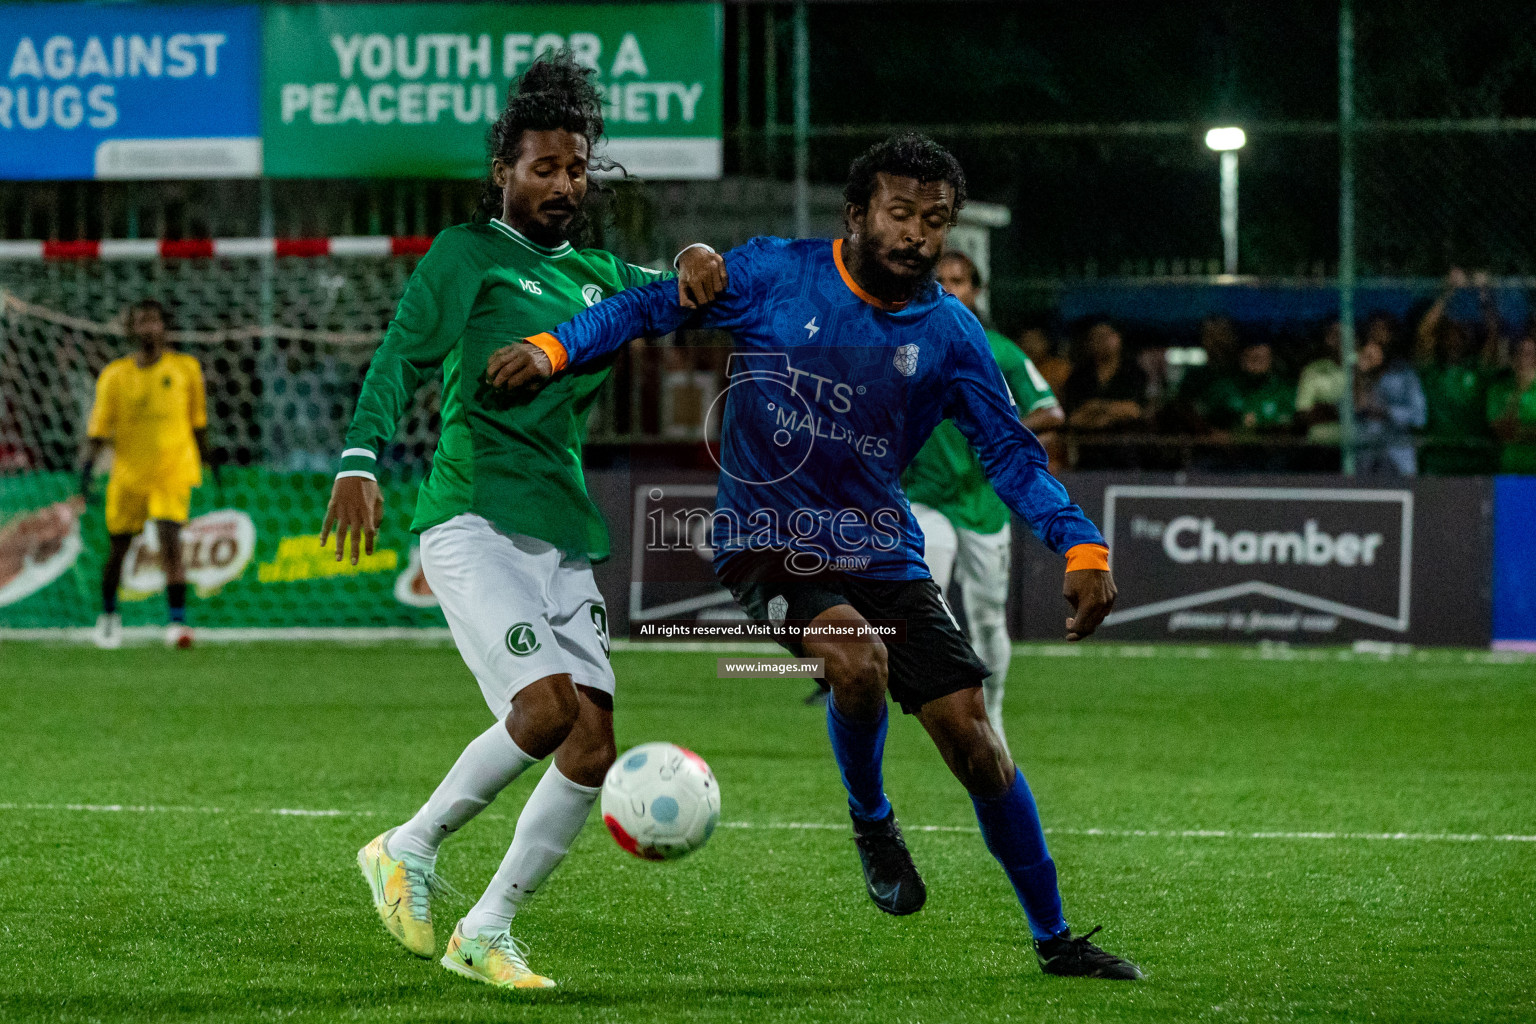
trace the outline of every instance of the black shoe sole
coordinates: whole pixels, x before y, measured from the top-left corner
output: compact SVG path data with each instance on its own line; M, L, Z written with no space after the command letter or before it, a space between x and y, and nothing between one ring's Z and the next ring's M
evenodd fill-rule
M874 894L870 893L871 900L877 908L883 912L892 916L906 916L917 913L926 904L926 895L914 905L905 908L884 903L874 898Z
M1127 963L1124 968L1116 968L1117 973L1106 973L1102 969L1093 973L1083 974L1076 974L1060 973L1049 970L1042 962L1041 967L1043 973L1055 977L1076 977L1106 980L1118 980L1131 981L1144 980L1146 975L1139 967Z

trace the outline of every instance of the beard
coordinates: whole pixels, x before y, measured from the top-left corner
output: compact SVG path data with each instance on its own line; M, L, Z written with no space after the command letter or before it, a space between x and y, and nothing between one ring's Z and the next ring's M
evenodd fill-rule
M866 236L860 236L856 245L861 270L869 280L872 292L878 295L915 295L935 279L935 271L938 261L938 256L922 261L915 275L904 275L893 272L884 261L884 256L915 255L904 250L892 250L884 253L876 241Z

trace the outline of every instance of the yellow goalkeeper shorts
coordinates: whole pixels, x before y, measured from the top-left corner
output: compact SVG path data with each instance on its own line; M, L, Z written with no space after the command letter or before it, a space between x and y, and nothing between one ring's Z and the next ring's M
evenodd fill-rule
M138 534L149 519L183 523L188 521L192 488L188 486L155 486L145 489L126 487L114 478L109 480L106 492L105 520L109 534Z

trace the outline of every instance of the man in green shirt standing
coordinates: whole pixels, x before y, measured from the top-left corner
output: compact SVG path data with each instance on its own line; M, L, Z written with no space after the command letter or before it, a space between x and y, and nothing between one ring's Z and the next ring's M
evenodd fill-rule
M612 363L594 363L560 377L531 400L514 402L489 388L484 374L490 355L510 341L551 328L617 291L656 280L660 273L629 265L602 249L575 250L568 239L579 233L590 169L604 169L591 152L604 131L600 100L590 72L564 51L533 63L491 133L492 174L480 206L489 220L442 231L417 267L368 371L350 427L321 538L336 530L336 557L357 560L360 541L371 555L383 508L373 469L415 390L431 376L443 375L442 429L429 476L421 486L412 529L421 535L421 564L461 653L498 721L470 743L416 816L370 841L357 855L381 919L391 935L419 957L436 953L429 901L440 885L434 871L437 849L525 769L555 755L519 817L511 846L484 895L455 928L441 963L456 973L503 988L549 988L556 983L532 971L509 925L519 906L559 864L585 822L615 752L612 718L615 681L608 659L607 613L590 567L610 554L606 526L585 488L580 454L588 413ZM682 301L708 302L724 283L724 263L707 247L691 247L682 254Z
M1246 437L1289 430L1295 414L1296 389L1275 372L1272 348L1267 342L1253 341L1242 348L1236 372L1218 377L1211 383L1199 404L1202 415L1213 427Z
M1487 419L1495 434L1503 442L1499 469L1502 473L1536 475L1536 325L1514 346L1512 366L1489 387L1487 405Z
M952 421L942 420L903 474L903 484L925 541L924 558L941 593L947 591L952 575L959 580L970 638L990 673L982 685L987 716L1000 739L1005 739L1001 709L1012 648L1005 617L1011 566L1011 514L992 488L977 455ZM1053 392L1028 356L1013 342L994 330L985 332L1025 427L1040 435L1061 427L1065 416ZM975 314L983 285L978 268L970 258L956 250L943 256L934 270L939 283Z
M1443 288L1416 328L1415 362L1427 403L1427 426L1419 461L1422 472L1434 475L1475 475L1496 472L1499 452L1486 419L1490 385L1498 370L1502 331L1485 275L1472 279L1460 268L1451 268ZM1476 286L1482 315L1482 342L1480 346L1473 326L1449 318L1448 309L1457 291Z

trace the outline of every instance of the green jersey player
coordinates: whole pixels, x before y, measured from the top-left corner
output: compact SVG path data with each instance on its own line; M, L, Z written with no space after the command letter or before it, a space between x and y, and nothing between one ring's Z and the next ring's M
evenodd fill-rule
M492 174L482 206L489 222L456 226L441 233L415 271L367 374L346 441L320 543L336 528L336 559L372 550L383 507L373 470L417 386L440 372L443 384L441 436L414 512L425 576L441 606L457 645L497 721L469 744L418 814L360 849L358 859L386 929L413 953L427 958L436 952L429 900L439 885L434 869L438 847L529 766L555 755L519 817L511 846L485 893L455 928L441 963L458 974L506 988L548 988L555 983L528 968L525 946L509 934L518 905L556 868L580 830L615 754L606 610L590 566L608 555L607 528L585 489L580 452L588 411L611 366L605 362L562 377L531 400L514 403L491 392L483 378L490 354L512 341L553 327L601 298L660 276L600 250L573 248L603 123L592 73L563 51L532 64L491 133ZM705 245L683 253L680 298L708 303L724 282L723 262Z
M984 703L989 720L1000 738L1004 737L1002 702L1012 649L1005 617L1011 562L1011 514L988 482L980 460L953 421L942 421L903 473L903 485L923 534L925 562L942 592L955 577L961 589L970 638L990 673L983 683ZM1062 408L1045 380L1025 353L1005 336L988 329L992 353L1011 392L1024 425L1038 435L1056 429L1065 421ZM956 250L945 255L934 269L939 283L974 313L983 284L979 271L972 259Z

